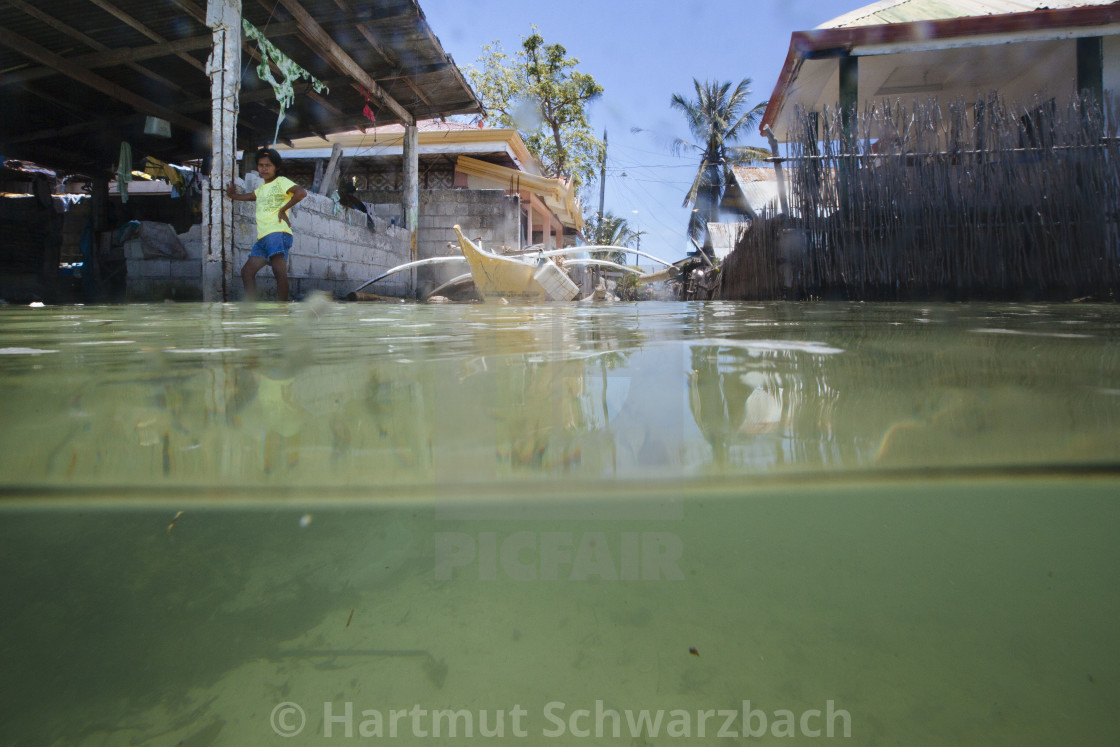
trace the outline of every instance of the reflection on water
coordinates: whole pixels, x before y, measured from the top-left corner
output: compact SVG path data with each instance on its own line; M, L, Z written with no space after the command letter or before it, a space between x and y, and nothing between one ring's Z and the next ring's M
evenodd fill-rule
M181 306L4 310L0 336L0 393L8 405L0 441L0 466L9 484L158 485L385 485L483 483L497 479L565 476L590 480L903 467L1112 462L1120 439L1120 366L1118 314L1113 307L644 305L606 308L351 306L312 304L291 309L243 306Z
M38 746L327 744L373 738L414 745L484 743L500 722L507 741L534 744L819 743L850 728L850 744L1109 745L1120 742L1114 706L1120 696L1120 556L1116 468L1120 451L1120 311L1112 307L668 304L560 307L347 306L318 302L291 306L160 306L0 309L0 600L0 744ZM659 731L634 731L630 718L662 713ZM306 717L297 739L281 734L296 722L291 703ZM390 710L404 712L390 737Z

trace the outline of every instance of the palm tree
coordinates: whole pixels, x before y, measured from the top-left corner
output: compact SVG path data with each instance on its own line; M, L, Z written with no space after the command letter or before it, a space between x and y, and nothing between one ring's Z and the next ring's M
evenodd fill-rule
M605 214L589 221L587 239L591 245L602 245L631 247L634 242L639 240L644 233L630 228L626 219L614 215L609 210ZM597 257L622 264L636 264L628 262L624 253L596 253Z
M745 78L731 91L731 82L694 81L696 96L692 101L677 93L672 96L671 107L683 113L695 142L677 138L672 141L673 152L678 155L684 150L694 150L700 154L701 160L693 182L682 205L694 207L688 230L688 237L699 240L703 238L706 247L711 247L705 224L718 221L719 204L734 165L745 165L770 156L770 152L759 148L733 144L759 122L768 103L763 102L747 110L751 79Z

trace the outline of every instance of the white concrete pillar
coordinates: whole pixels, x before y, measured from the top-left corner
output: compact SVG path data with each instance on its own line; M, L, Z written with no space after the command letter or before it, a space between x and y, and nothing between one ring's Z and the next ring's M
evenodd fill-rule
M405 229L410 232L410 261L418 260L417 234L418 230L418 166L417 127L413 125L406 125L403 139L402 188L402 216ZM410 271L411 292L415 295L417 288L417 276L415 268Z
M233 203L225 195L225 188L234 177L236 166L236 128L241 69L242 0L208 0L206 20L213 33L213 47L205 69L211 79L212 123L211 170L203 201L203 261L202 280L204 301L227 301L230 297L229 284L232 278L233 222Z

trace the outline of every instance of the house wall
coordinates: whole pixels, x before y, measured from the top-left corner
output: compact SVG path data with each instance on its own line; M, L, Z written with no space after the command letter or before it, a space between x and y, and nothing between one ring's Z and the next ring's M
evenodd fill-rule
M1103 87L1107 98L1120 96L1120 36L1104 36L1102 42L1103 62ZM1106 102L1106 110L1109 108Z
M367 280L394 266L409 261L410 235L401 228L379 222L374 230L368 229L365 214L345 208L336 209L333 201L325 196L309 194L291 213L294 241L289 258L289 271L293 296L319 290L342 296ZM179 237L187 253L187 259L145 258L140 239L129 240L124 246L128 276L127 295L134 299L168 298L190 300L201 298L202 278L202 229L197 225ZM239 273L256 238L254 202L235 202L234 207L234 247L231 278L227 278L231 301L242 298L242 285ZM404 273L380 282L367 290L380 295L405 296L408 292L408 274ZM270 268L266 267L257 275L259 295L265 299L276 299L275 282ZM242 186L242 191L250 191L260 184L259 177L251 173Z
M401 190L402 166L399 158L380 161L365 159L343 158L339 182L351 181L363 201L370 201L361 193L378 191ZM418 177L420 189L433 189L452 188L454 179L454 161L441 156L440 158L423 158L419 160ZM290 158L285 160L284 174L294 181L310 190L314 180L316 163L321 163L324 171L329 159L300 159Z

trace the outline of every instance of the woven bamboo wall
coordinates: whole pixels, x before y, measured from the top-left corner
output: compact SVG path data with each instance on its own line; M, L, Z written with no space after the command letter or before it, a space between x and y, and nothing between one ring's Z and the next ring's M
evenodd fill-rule
M1120 289L1120 141L1110 135L1100 108L1075 100L1064 106L1051 98L1014 106L994 96L976 102L895 104L872 107L857 116L852 139L845 140L838 111L800 115L801 135L789 148L784 163L790 199L790 217L767 214L756 221L724 263L719 297L727 299L828 298L872 299L1070 299L1089 296L1102 300L1115 299Z

